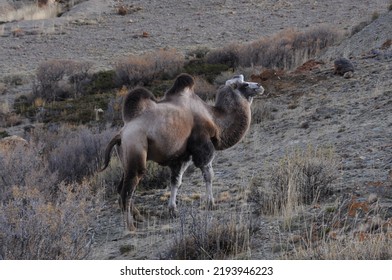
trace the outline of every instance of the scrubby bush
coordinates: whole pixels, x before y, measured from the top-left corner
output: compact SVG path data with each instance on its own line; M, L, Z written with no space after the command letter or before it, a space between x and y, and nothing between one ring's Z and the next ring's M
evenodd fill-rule
M15 185L10 188L10 193L7 198L1 197L0 210L0 258L10 260L17 260L24 259L29 260L38 259L42 260L77 259L85 259L89 254L96 226L96 218L103 205L102 196L94 191L87 182L79 184L60 184L56 195L51 194L50 189L41 188L43 186L31 186Z
M230 67L234 68L238 66L239 66L240 54L240 49L244 47L236 43L235 45L234 43L219 49L213 50L207 53L206 58L206 62L210 64L224 64Z
M112 131L95 132L86 128L73 129L69 127L54 128L47 130L35 130L28 145L17 145L10 151L4 150L0 154L0 259L85 259L89 253L95 230L98 226L96 219L103 205L103 191L97 189L95 184L90 183L85 177L93 174L100 163L101 151L111 135Z
M100 71L96 73L92 74L91 78L89 80L88 85L86 82L85 88L82 89L85 91L89 94L94 94L96 93L108 91L113 89L117 87L116 80L116 74L114 70L108 70L104 71Z
M90 62L80 62L69 60L49 60L40 64L36 73L36 80L33 89L33 98L41 98L47 101L54 101L63 100L67 98L80 96L83 90L83 86L88 78L88 72L92 65Z
M195 82L195 88L194 90L197 95L203 100L205 101L212 100L215 98L216 91L216 87L201 77L197 76L194 78Z
M118 61L115 66L116 74L120 84L133 86L138 85L148 85L155 79L166 79L173 78L180 70L184 66L185 60L184 55L173 49L167 50L162 49L155 52L147 53L143 55L131 55Z
M229 259L249 249L251 230L251 223L245 217L232 217L228 220L223 220L214 218L208 213L196 213L193 208L191 213L185 211L180 214L180 229L174 238L174 243L167 257L173 259L192 260Z
M212 51L207 56L207 61L211 63L220 63L225 64L231 67L235 67L242 66L242 67L261 66L268 68L288 69L289 70L295 68L311 58L327 47L335 43L339 38L339 34L335 31L329 28L324 27L320 27L304 31L299 31L292 29L283 31L275 35L263 38L245 45L233 45Z
M331 148L315 148L309 147L305 150L296 150L282 158L276 165L271 168L271 174L274 174L269 178L261 178L257 176L251 181L251 191L250 200L256 203L258 212L268 214L279 214L283 213L289 215L300 206L307 205L318 202L324 197L331 193L331 185L337 178L338 165L336 156Z
M56 173L60 181L72 182L75 181L80 181L86 176L94 174L100 168L103 152L107 144L113 135L113 131L107 130L101 132L92 130L85 127L81 127L74 129L64 127L55 135L49 136L52 144L48 144L53 146L48 153L47 157L48 161L48 168L52 173Z

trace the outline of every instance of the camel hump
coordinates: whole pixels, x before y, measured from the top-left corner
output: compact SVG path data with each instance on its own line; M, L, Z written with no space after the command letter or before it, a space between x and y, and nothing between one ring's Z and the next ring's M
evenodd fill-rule
M143 111L157 102L156 98L151 92L144 88L138 87L129 92L125 98L123 106L123 119L125 123L140 115Z
M178 75L172 87L167 91L165 95L175 95L175 94L183 92L186 88L193 88L194 84L195 83L193 77L190 75L185 73L181 73L183 74Z

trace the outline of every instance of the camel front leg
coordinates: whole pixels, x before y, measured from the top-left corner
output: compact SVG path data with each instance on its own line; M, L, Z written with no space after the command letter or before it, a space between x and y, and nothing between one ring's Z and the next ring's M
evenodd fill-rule
M184 173L189 166L191 162L190 160L182 162L179 164L177 164L170 166L171 172L171 192L168 206L170 215L174 217L177 216L177 210L176 199L178 190L182 183L182 178Z
M202 172L206 187L206 191L207 197L206 196L207 208L209 209L213 209L215 208L215 204L213 196L212 187L212 183L213 177L214 175L212 165L212 161L205 166L201 168Z

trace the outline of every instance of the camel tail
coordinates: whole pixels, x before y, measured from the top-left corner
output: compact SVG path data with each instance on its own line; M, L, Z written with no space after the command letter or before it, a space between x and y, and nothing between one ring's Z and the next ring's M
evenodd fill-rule
M104 157L104 166L98 171L100 172L104 171L108 166L109 165L111 152L114 146L116 145L120 145L121 143L121 138L120 134L116 134L111 140L108 144L105 150Z

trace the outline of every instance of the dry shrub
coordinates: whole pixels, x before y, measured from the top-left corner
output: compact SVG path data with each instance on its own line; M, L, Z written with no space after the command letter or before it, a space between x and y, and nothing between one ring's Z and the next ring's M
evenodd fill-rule
M90 62L81 62L70 60L59 60L53 59L41 63L38 68L36 74L36 80L33 89L33 95L34 99L38 98L42 98L43 100L50 101L63 100L67 98L80 96L82 92L82 86L87 82L88 76L88 72L92 65Z
M58 131L57 133L47 134L47 145L53 145L48 152L47 150L48 167L50 171L57 174L60 181L72 182L73 181L81 181L84 177L92 175L98 170L101 164L104 149L111 138L113 134L112 130L97 131L84 127L80 127L73 129L65 126Z
M185 211L180 214L180 230L175 237L173 246L169 254L172 259L194 260L213 259L227 259L232 258L245 251L249 248L251 227L250 222L242 217L232 217L226 221L221 219L213 218L209 212L203 214L191 212L187 214Z
M0 153L0 177L1 181L0 188L0 198L5 199L10 195L9 190L14 186L23 186L30 187L39 186L43 189L46 189L50 192L54 191L54 187L58 182L57 174L49 171L48 166L48 162L43 158L42 153L44 147L41 143L36 145L31 144L26 148L23 143L19 143L13 148L12 152L7 153L7 152Z
M204 79L202 77L196 76L195 79L195 92L202 100L206 101L215 99L216 87L208 82Z
M167 188L170 184L170 177L171 173L169 168L167 167L161 166L154 162L148 161L147 164L147 170L139 184L140 188L145 190L158 189L163 189Z
M391 259L392 255L392 222L391 215L387 207L383 207L378 203L371 203L359 199L351 197L339 199L332 205L327 205L319 210L300 214L297 218L302 221L292 228L298 228L296 235L301 237L300 242L295 242L286 248L292 247L292 250L283 252L283 257L291 259L335 259L368 260Z
M185 60L184 55L174 49L165 50L161 48L160 50L142 55L131 55L118 61L115 66L115 70L120 83L133 86L138 85L146 85L151 83L155 79L166 79L173 78L180 70L184 66Z
M252 105L251 115L252 123L253 124L258 124L263 122L272 120L275 118L274 113L277 109L268 101L264 99L262 100L255 100Z
M84 175L91 175L93 171L92 166L97 163L100 156L96 156L94 136L99 139L104 134L95 134L82 128L80 132L80 138L71 133L67 134L57 131L35 131L29 144L16 144L10 152L4 151L0 152L0 258L7 259L84 259L89 252L96 224L95 220L102 206L101 193L95 190L92 184L84 180L79 183L71 182L73 178L80 178ZM55 162L65 164L53 169L53 158L57 158ZM85 169L80 171L69 165L83 165ZM70 143L68 150L64 151L64 143ZM65 153L72 154L66 158L60 159L56 157L65 157ZM81 144L80 139L91 142ZM77 173L68 175L69 169Z
M32 4L27 4L18 9L9 11L8 13L3 14L0 18L0 22L7 22L23 20L36 20L52 18L56 17L61 11L61 6L53 1L53 3L49 5L42 6L38 6L36 3Z
M330 28L324 27L319 27L304 31L299 31L292 29L286 30L272 36L263 38L245 45L233 45L225 47L221 49L210 52L207 56L207 60L214 63L222 63L234 67L243 66L241 67L261 66L268 68L274 68L290 70L302 64L306 61L320 53L325 48L335 43L339 38L339 34Z
M237 67L239 66L240 54L240 50L244 47L238 44L233 43L220 49L213 50L207 53L206 58L207 63L212 64L223 64L227 65L232 68Z
M97 216L103 205L100 194L96 193L86 181L80 184L59 184L57 193L54 197L48 189L44 189L40 186L13 186L7 199L2 198L0 205L0 258L11 260L25 259L29 260L38 259L84 259L88 256L93 239Z
M301 206L318 202L321 199L331 193L331 185L337 178L338 162L332 148L317 148L309 147L304 150L296 150L282 158L276 165L271 168L271 177L266 180L256 176L251 183L251 191L250 200L257 205L257 209L260 213L269 214L283 214L289 216Z

